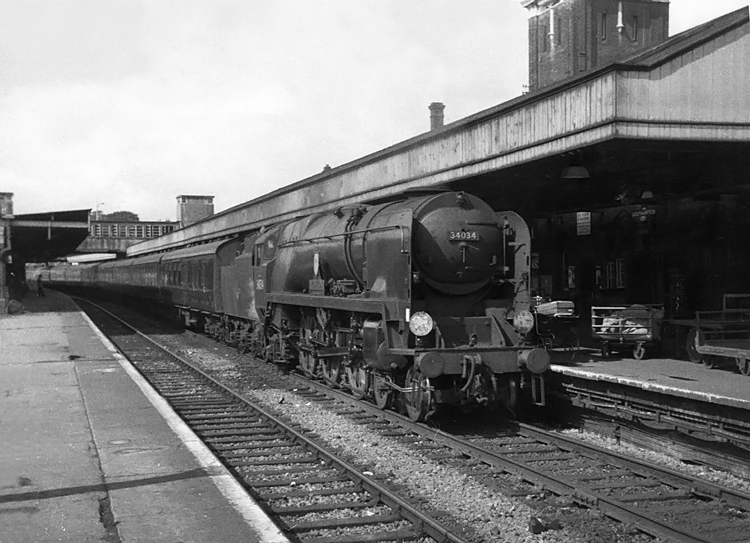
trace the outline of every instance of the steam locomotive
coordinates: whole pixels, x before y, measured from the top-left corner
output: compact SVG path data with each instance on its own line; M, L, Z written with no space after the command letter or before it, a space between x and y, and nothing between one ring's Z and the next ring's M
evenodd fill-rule
M399 201L346 207L274 224L238 237L156 254L103 263L52 268L47 279L50 285L86 287L152 301L169 308L186 325L271 362L296 367L311 378L320 378L332 386L348 388L355 397L369 399L384 410L397 403L415 421L425 420L441 405L486 406L516 411L525 402L543 403L543 374L549 367L549 354L525 339L535 324L530 310L529 269L530 232L522 218L514 212L494 212L486 202L463 191L411 195Z

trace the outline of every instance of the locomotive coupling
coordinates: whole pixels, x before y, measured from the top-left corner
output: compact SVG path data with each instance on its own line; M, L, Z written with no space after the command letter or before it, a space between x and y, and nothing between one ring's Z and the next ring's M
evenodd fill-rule
M527 349L518 352L518 363L520 367L526 367L531 372L535 374L542 374L550 368L550 359L549 354L545 349L537 348Z

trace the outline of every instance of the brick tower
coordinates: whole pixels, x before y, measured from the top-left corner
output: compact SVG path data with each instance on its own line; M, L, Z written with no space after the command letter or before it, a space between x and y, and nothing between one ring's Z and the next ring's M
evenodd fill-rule
M635 52L662 42L668 38L669 0L522 0L521 4L529 10L529 88L533 91L593 69L601 67L626 57Z

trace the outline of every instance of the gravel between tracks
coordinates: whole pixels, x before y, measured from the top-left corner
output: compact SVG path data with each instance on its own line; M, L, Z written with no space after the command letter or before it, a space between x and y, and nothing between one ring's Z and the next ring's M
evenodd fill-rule
M619 524L603 517L598 511L581 508L570 500L545 493L525 499L505 497L456 469L422 457L418 453L396 440L379 436L288 391L289 382L274 368L247 357L241 357L221 346L208 348L201 346L199 338L179 337L170 339L179 352L222 380L229 381L234 389L261 403L276 414L292 420L320 436L320 440L338 449L347 461L371 472L373 477L396 488L421 506L433 511L434 515L450 527L469 526L462 536L473 543L557 543L644 542L655 540L630 526ZM555 524L559 522L559 529L552 529L539 533L532 533L531 526Z
M503 496L457 470L422 457L407 446L393 439L379 436L288 391L289 383L286 377L273 367L247 357L242 357L224 346L206 346L205 339L189 335L163 336L177 351L238 391L258 401L276 414L287 418L318 434L323 442L338 449L347 461L369 470L373 476L407 493L411 499L430 509L447 525L463 524L471 527L472 532L462 534L467 540L477 543L514 542L565 543L636 542L655 541L632 527L615 523L595 511L581 508L569 500L549 495L523 500ZM648 451L588 432L566 430L565 434L620 453L663 465L688 474L744 491L750 491L750 482L710 468L685 464L666 455ZM561 529L535 534L529 530L535 519L541 519L543 523L558 520Z
M742 492L750 493L750 481L732 475L706 466L685 464L679 460L664 454L642 449L633 445L617 443L614 438L604 437L588 431L568 430L561 432L565 436L580 440L624 455L667 467L673 470L720 485L729 487Z

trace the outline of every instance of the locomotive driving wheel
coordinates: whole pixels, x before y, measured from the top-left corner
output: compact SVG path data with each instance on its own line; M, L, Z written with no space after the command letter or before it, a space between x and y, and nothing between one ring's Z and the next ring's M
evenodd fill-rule
M302 348L299 352L299 365L300 369L306 376L311 377L315 377L317 362L312 352L307 350L302 350Z
M433 403L429 379L413 366L407 371L405 388L409 391L404 393L406 409L408 415L413 421L418 422L424 421L431 412L432 404Z
M351 391L353 396L357 399L363 399L366 395L369 384L369 376L366 368L359 360L347 366L345 372L347 386Z
M393 396L394 396L392 387L388 385L390 379L384 375L376 372L373 376L372 381L373 394L376 406L382 410L390 408L393 402Z
M339 386L339 378L341 374L341 368L342 364L340 359L334 357L330 357L319 361L324 381L330 386L335 388Z

